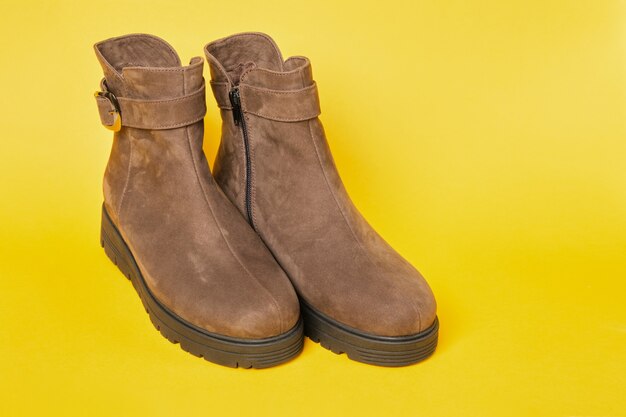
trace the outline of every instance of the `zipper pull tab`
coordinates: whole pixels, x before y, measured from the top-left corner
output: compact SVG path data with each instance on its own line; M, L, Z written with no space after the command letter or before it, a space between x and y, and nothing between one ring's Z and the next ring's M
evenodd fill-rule
M229 93L229 98L231 103L233 115L234 123L238 127L242 120L242 111L241 107L240 96L238 87L234 87Z

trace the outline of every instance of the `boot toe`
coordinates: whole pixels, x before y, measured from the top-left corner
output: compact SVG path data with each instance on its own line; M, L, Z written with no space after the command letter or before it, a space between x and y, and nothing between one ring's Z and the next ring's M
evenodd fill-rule
M221 309L223 311L231 310L230 314L221 316L219 322L213 314L206 315L206 323L205 328L209 327L218 333L237 338L254 339L261 339L273 337L287 332L296 326L300 315L298 302L294 292L292 296L288 291L271 293L261 288L257 288L252 298L246 294L233 294Z
M293 297L282 295L272 294L268 294L264 296L258 296L255 300L244 305L240 305L237 313L228 323L223 324L230 335L246 338L262 339L277 336L285 333L291 330L298 322L300 314L299 305L295 293Z
M422 294L418 297L408 297L392 307L396 313L388 326L388 335L393 336L402 336L418 334L426 330L433 325L436 317L436 310L434 297Z
M167 309L189 323L210 333L240 339L262 339L277 336L289 331L297 324L300 315L298 298L286 281L286 277L274 276L265 281L282 283L271 286L263 285L257 281L251 281L249 276L244 274L232 274L225 281L230 285L217 285L208 277L198 277L185 280L187 284L184 288L179 286L175 291L171 288L153 288L154 294Z
M375 284L350 289L352 295L347 301L338 290L334 305L324 314L360 332L374 336L397 337L418 334L430 328L436 319L436 301L430 288L422 276L415 270L416 274L401 277L380 275L374 276L367 280Z
M377 335L394 337L412 335L423 332L433 325L436 317L436 303L432 292L424 280L420 277L404 285L392 286L385 297L380 297L372 309L371 322L365 325L370 332Z

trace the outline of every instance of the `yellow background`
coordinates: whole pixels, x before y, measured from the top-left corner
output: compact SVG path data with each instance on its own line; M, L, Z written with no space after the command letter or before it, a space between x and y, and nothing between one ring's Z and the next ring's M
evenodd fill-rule
M519 0L368 2L327 0L311 1L108 1L3 2L0 8L0 117L0 416L196 416L626 416L626 1ZM131 32L151 32L171 42L185 62L202 52L204 43L238 31L263 30L274 37L285 54L310 56L320 88L324 123L339 170L356 204L381 234L425 274L437 295L441 324L440 345L434 357L414 367L387 369L355 363L307 341L302 356L284 366L262 371L232 370L192 357L162 338L152 326L130 284L107 259L99 245L101 181L110 146L110 133L100 126L92 94L102 76L91 47L95 41ZM219 143L218 111L210 95L205 146L211 161Z

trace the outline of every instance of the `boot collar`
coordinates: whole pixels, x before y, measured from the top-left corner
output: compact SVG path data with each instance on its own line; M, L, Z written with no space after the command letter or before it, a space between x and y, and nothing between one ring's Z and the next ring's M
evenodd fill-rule
M94 45L95 52L104 72L104 78L109 91L117 96L132 99L143 99L152 100L177 98L188 94L201 88L203 81L202 73L204 60L200 57L191 58L189 66L182 66L179 57L172 47L165 41L155 36L144 34L132 34L105 40Z
M247 32L238 34L209 43L205 47L205 52L211 73L212 81L216 83L227 83L231 88L243 84L275 90L295 90L308 87L313 84L312 72L310 62L307 58L299 56L292 57L283 62L282 53L270 36L261 33Z
M202 119L206 111L204 91L203 60L199 57L192 58L188 66L182 66L179 57L168 43L157 37L145 34L131 34L102 41L94 45L95 52L102 67L105 77L101 83L101 91L95 93L102 124L115 132L123 126L147 129L168 129L188 125Z

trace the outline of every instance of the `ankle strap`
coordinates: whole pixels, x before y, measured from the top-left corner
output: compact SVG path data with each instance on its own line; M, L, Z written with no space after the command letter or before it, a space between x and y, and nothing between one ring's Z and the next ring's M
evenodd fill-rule
M182 127L202 120L206 112L205 87L203 82L201 88L187 95L173 99L159 100L146 100L117 97L108 90L104 78L101 83L101 91L96 92L95 96L102 124L107 128L114 131L119 131L122 126L144 129L161 130Z
M304 121L315 118L321 114L317 88L315 83L309 86L298 90L274 90L252 86L247 84L242 84L238 87L240 92L242 109L244 113L249 113L267 119L285 122L293 122ZM229 92L230 84L221 82L211 82L211 86L219 108L231 111L232 106L229 100Z

